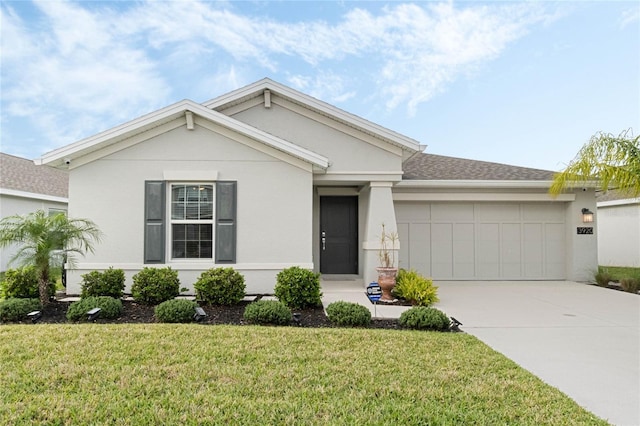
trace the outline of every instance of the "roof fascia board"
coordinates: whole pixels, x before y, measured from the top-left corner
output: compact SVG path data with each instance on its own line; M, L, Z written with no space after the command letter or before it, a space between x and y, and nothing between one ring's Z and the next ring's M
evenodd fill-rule
M536 193L532 194L514 193L480 193L476 192L460 193L434 193L412 192L397 192L393 191L392 197L394 201L481 201L504 202L568 202L575 201L577 195L573 194L561 194L555 197L547 193Z
M348 135L357 139L363 140L379 148L399 156L407 149L396 143L390 143L385 139L377 138L369 133L354 128L347 125L340 121L332 120L330 117L302 107L299 104L289 101L285 98L274 96L272 94L271 103L279 105L307 118L332 128L340 132Z
M417 152L420 148L420 143L413 139L383 127L305 94L276 82L270 79L266 78L259 81L219 97L203 103L206 108L216 109L222 107L226 104L251 96L268 89L274 94L283 96L292 99L293 101L309 107L329 116L332 116L353 126L378 135L383 139L387 139L402 146L406 149Z
M552 185L552 181L538 181L516 180L404 180L396 185L396 187L413 188L548 188Z
M60 161L65 158L72 158L78 154L85 155L97 150L101 145L108 144L132 137L136 134L147 131L146 127L165 120L178 118L188 110L204 118L245 135L317 166L326 169L330 163L327 158L252 127L225 115L209 109L190 100L184 100L177 103L114 128L45 154L41 159L35 160L35 164L50 164ZM183 122L186 124L186 117Z
M232 131L225 127L207 120L200 120L196 117L196 124L204 128L222 135L230 139L277 159L307 171L312 172L314 167L319 167L314 164L295 156L290 153L283 150L280 150L267 144L258 142L254 139L244 135Z
M12 196L14 197L34 199L38 200L54 202L68 204L68 198L61 197L29 192L9 189L4 188L0 188L0 195Z
M171 119L172 116L176 115L175 119L190 106L199 105L189 100L184 100L151 113L145 115L87 138L81 140L44 154L41 158L33 161L38 165L49 164L66 157L72 157L76 154L83 151L89 150L104 143L113 141L114 139L130 137L137 132L142 132L145 126L151 125L161 120Z
M640 204L640 198L627 198L629 199L624 199L605 201L597 202L597 206L598 208L603 207L610 207L626 205Z
M134 134L131 136L122 140L116 140L112 143L89 152L73 160L68 166L69 170L98 160L104 157L118 152L133 146L144 141L160 135L185 125L185 121L179 118L173 120L147 130L143 132Z
M295 157L299 158L314 165L325 169L329 167L329 162L328 158L280 138L260 130L254 127L216 111L211 110L200 105L196 105L192 111L204 118L228 128L239 132L249 137Z

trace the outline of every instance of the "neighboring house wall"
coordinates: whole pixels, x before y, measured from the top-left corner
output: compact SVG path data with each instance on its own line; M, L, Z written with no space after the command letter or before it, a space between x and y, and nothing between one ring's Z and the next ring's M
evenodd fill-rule
M598 260L600 265L609 266L640 267L640 199L622 199L618 200L599 202L597 210L598 226Z
M251 141L238 142L197 124L192 131L182 126L120 150L113 146L108 149L116 152L86 163L80 158L72 162L70 185L70 215L91 218L104 233L103 242L96 247L95 253L86 256L68 278L68 293L78 293L82 274L95 269L104 269L111 266L124 269L127 277L127 292L131 284L131 277L144 266L143 260L144 246L144 196L145 180L168 181L167 192L171 182L210 183L218 181L237 181L237 263L232 266L246 276L249 293L271 292L275 283L275 274L285 267L296 265L312 268L311 234L312 220L312 179L311 166L294 158L278 159L284 153L262 146L251 147ZM193 291L193 284L203 270L226 264L215 264L213 259L171 260L170 242L167 246L166 264L178 271L182 286ZM126 141L121 143L120 148L128 146ZM166 232L169 241L170 231L167 225Z
M68 181L68 175L66 171L60 170L45 166L38 166L31 160L10 155L0 152L0 218L16 215L25 215L40 210L47 212L67 211ZM19 263L15 262L9 265L9 261L14 257L19 246L13 245L0 249L0 271L4 271L10 267L18 267Z
M50 213L57 212L66 212L67 208L66 200L55 201L38 199L39 194L24 194L20 196L10 195L3 194L0 189L0 218L16 215L25 215L33 212L37 210L43 210ZM19 247L15 245L12 245L7 247L0 249L0 271L5 271L10 268L19 267L19 262L8 263L15 255Z

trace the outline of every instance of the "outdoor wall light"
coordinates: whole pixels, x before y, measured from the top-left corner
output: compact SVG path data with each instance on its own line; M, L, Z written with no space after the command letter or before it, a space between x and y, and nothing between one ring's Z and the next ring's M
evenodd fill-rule
M207 317L207 315L203 308L199 307L195 307L195 312L193 317L196 322L200 322Z
M594 219L594 213L592 212L587 208L583 208L582 211L582 215L583 223L592 223Z
M451 321L450 330L454 332L460 332L459 326L463 324L455 318L454 317L450 317Z
M297 326L300 326L301 324L301 314L299 313L293 313L292 318L294 322Z
M89 321L93 321L98 318L101 310L102 309L97 307L87 311L87 318Z
M39 311L33 311L27 314L27 316L34 324L38 322L42 317L42 312L38 310Z

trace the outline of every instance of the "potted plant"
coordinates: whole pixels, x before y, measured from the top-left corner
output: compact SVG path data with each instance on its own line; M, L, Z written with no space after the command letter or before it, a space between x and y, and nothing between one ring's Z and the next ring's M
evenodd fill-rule
M395 286L396 282L396 277L398 270L395 264L396 245L399 240L398 232L386 232L385 225L382 223L382 232L380 238L379 259L380 263L380 267L376 268L378 273L378 283L382 290L381 301L393 301L392 290Z

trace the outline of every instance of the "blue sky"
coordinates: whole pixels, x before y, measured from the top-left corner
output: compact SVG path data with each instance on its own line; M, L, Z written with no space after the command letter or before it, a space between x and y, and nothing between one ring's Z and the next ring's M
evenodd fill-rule
M1 151L30 159L185 98L203 102L266 76L381 125L411 137L428 146L424 152L560 171L596 131L618 134L629 128L640 133L640 4L636 2L538 2L268 1L218 2L206 1L64 2L44 1L1 1Z

